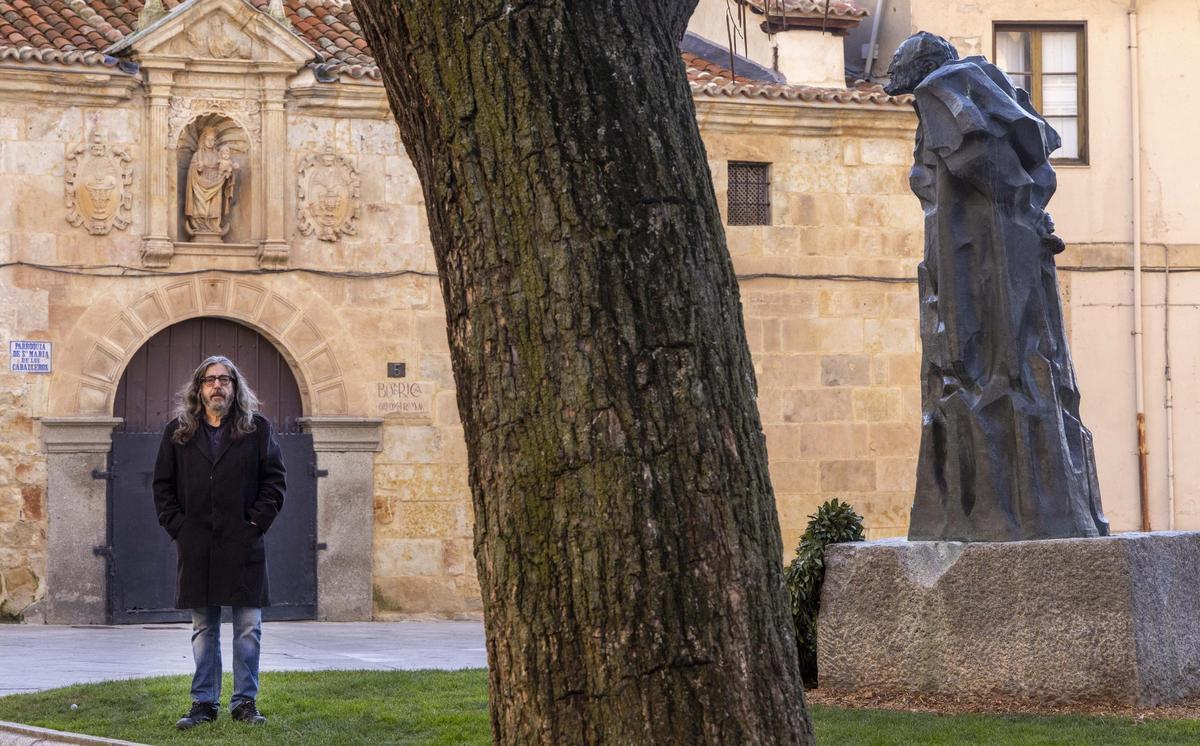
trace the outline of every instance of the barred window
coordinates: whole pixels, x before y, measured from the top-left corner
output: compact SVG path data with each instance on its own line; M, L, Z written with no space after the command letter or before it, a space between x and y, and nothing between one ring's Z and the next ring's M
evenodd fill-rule
M728 162L728 225L770 225L770 194L769 163Z

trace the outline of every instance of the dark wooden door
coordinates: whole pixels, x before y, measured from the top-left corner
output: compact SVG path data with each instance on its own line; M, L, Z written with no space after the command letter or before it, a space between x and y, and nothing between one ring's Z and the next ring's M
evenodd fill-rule
M109 623L126 623L181 621L188 615L173 608L176 579L175 549L167 533L158 525L152 499L151 482L160 436L155 433L114 433L108 464L109 562L108 569Z
M266 620L313 619L316 615L316 469L311 435L300 433L298 419L302 415L298 386L288 366L272 343L251 329L223 318L192 319L165 329L146 343L134 356L121 378L114 405L114 415L126 419L114 434L108 472L108 553L109 617L111 623L175 622L191 619L187 612L174 609L176 555L173 543L157 523L153 503L151 477L163 426L170 420L176 393L187 384L198 363L210 355L226 355L237 365L262 402L262 410L276 428L286 470L287 496L284 509L273 525L267 540L267 561L273 604L263 612Z
M277 433L301 432L297 418L302 417L302 406L298 386L289 366L272 343L254 330L227 319L207 317L184 321L162 330L148 341L132 358L119 382L114 403L114 416L124 418L124 422L118 429L125 432L161 432L163 426L171 419L176 395L188 382L196 367L206 358L213 355L224 355L235 363L260 399L261 411L271 422Z

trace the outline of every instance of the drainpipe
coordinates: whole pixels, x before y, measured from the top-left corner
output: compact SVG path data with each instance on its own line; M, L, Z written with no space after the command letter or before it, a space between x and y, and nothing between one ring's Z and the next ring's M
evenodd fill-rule
M1164 245L1164 372L1166 437L1167 491L1168 523L1167 530L1175 531L1175 460L1173 430L1173 385L1171 367L1170 326L1171 313L1170 306L1170 278L1171 262L1169 245Z
M877 0L866 56L863 77L867 82L871 82L871 73L875 58L875 51L881 25L884 0Z
M1139 490L1142 531L1150 531L1148 471L1148 450L1146 441L1142 296L1141 194L1140 163L1140 116L1138 32L1136 0L1133 1L1128 16L1129 30L1131 138L1132 164L1132 186L1133 288L1133 323L1137 442L1139 474Z

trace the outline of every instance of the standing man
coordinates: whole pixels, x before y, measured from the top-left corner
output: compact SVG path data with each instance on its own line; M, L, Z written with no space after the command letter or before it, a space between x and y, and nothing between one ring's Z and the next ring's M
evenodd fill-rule
M219 641L221 606L232 606L234 692L229 704L233 720L259 725L267 721L256 709L261 631L261 608L269 604L264 535L283 507L286 487L281 452L266 418L258 413L258 399L233 362L224 356L212 356L203 361L181 393L174 419L165 428L154 471L153 492L159 522L177 544L178 566L176 608L192 610L195 671L191 689L192 709L175 724L181 730L216 719L220 702L222 668Z

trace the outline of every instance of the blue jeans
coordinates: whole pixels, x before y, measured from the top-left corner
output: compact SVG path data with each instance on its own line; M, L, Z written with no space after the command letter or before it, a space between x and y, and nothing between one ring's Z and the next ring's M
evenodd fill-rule
M192 643L195 666L191 695L193 701L219 704L222 684L222 667L219 637L221 606L192 609L193 630ZM242 702L255 700L258 694L261 629L261 609L254 607L232 607L234 694L230 701L231 710Z

